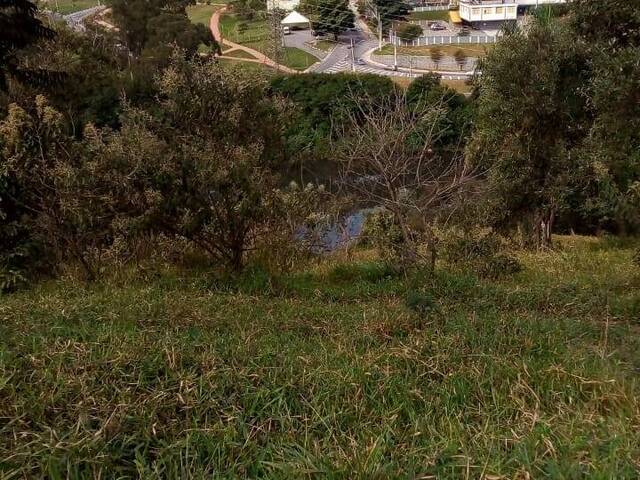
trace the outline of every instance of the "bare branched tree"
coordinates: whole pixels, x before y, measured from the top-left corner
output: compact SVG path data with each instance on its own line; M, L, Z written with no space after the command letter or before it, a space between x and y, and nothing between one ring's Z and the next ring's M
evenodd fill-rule
M336 136L335 145L337 154L341 164L341 186L357 199L362 207L380 206L389 211L401 235L400 261L406 266L426 259L418 247L424 243L428 246L430 264L433 269L436 257L435 239L432 230L433 222L440 218L446 218L457 205L461 196L476 176L458 154L448 154L446 158L436 153L434 145L443 132L443 117L446 113L446 106L443 99L432 104L409 105L402 94L398 94L383 101L360 101L359 107L348 114L349 122Z

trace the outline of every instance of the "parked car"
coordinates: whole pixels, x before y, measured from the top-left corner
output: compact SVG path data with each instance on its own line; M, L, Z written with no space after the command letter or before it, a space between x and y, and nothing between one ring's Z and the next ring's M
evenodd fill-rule
M470 31L469 28L465 27L464 27L458 32L458 36L468 36L470 35Z
M429 28L434 31L437 31L446 30L446 27L440 23L436 22L432 22Z
M288 35L291 34L291 30L290 27L285 26L284 28L283 26L283 33L284 35Z
M358 58L356 61L357 64L360 65L366 65L366 63L362 58Z

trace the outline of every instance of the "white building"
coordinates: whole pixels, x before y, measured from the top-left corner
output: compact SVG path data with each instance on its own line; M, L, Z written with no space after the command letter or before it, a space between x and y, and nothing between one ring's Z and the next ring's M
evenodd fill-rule
M458 0L459 14L462 20L469 22L485 22L511 20L517 20L518 7L537 6L547 4L556 4L565 3L567 0Z
M301 0L267 0L267 10L270 11L276 8L287 11L291 11L295 10L298 6Z

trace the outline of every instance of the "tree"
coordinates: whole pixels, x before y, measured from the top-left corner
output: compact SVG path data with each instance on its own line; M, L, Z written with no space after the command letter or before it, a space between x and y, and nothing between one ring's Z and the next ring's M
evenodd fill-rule
M403 40L407 41L411 41L423 35L423 30L421 26L417 24L409 23L407 24L403 24L397 31L397 36Z
M291 150L296 151L315 149L328 149L327 140L335 128L340 129L349 118L349 113L357 110L360 99L374 99L381 102L383 98L394 94L396 88L390 78L369 74L357 75L345 73L327 75L310 73L291 76L277 76L271 80L271 90L293 102L300 110L300 118L293 122L288 137L292 143Z
M85 153L82 146L67 129L61 114L50 106L45 97L38 95L33 113L13 103L5 120L0 123L0 143L3 147L0 159L0 169L15 186L9 196L11 201L23 208L24 216L20 221L23 228L27 228L31 236L47 247L47 251L57 259L56 264L71 258L80 263L88 279L95 279L95 271L91 264L90 256L92 250L98 250L109 242L110 217L106 199L110 198L110 189L96 174L97 165L92 162Z
M458 49L454 54L454 58L460 69L461 71L464 68L467 62L467 56L463 50L462 49Z
M439 64L443 57L443 53L442 52L439 48L435 47L434 47L429 50L429 52L431 60L435 66L436 71L438 68Z
M370 13L372 17L376 19L376 21L381 21L383 30L385 31L396 21L405 21L411 8L402 0L374 0L373 5L370 4Z
M472 112L472 105L460 94L442 84L439 74L428 73L415 79L409 86L405 95L409 107L418 109L436 106L442 110L442 114L438 118L438 130L440 134L434 140L434 145L440 149L457 151L470 132Z
M124 113L122 130L95 137L94 152L99 161L109 172L108 182L113 196L121 200L117 211L125 212L122 222L128 232L150 232L185 238L220 264L235 270L241 269L248 253L282 216L279 207L279 169L282 163L282 126L277 105L266 94L266 84L239 76L213 62L189 61L175 54L171 63L158 80L160 116L156 117L151 112L138 109L129 109Z
M566 207L566 201L579 170L574 150L583 140L588 116L580 86L588 66L582 51L571 41L572 35L562 23L533 21L526 32L517 29L505 36L481 63L482 76L478 79L480 94L474 134L468 149L470 160L488 172L488 182L493 195L490 211L496 225L510 226L516 224L520 227L523 243L528 246L547 247L551 245L551 235L557 215Z
M186 6L196 3L192 0L110 0L114 20L119 29L121 37L131 51L136 55L140 55L145 48L155 49L175 43L191 52L195 52L200 42L213 44L210 35L204 36L205 26L192 24L186 14Z
M337 40L338 35L349 28L353 28L355 18L354 14L349 7L347 0L319 0L316 8L317 12L317 19L314 23L315 30L320 33L333 35L335 40Z
M398 254L400 262L405 268L416 264L422 257L418 247L423 241L427 243L431 254L430 265L434 268L436 251L432 225L441 213L454 207L461 193L474 177L462 161L455 157L444 158L436 154L432 148L440 133L440 117L445 113L440 104L418 105L410 109L402 96L387 97L382 105L361 102L357 111L351 113L350 120L336 144L336 151L341 163L341 183L361 206L379 206L390 212L393 224L399 231Z
M32 83L41 83L51 78L53 74L40 69L31 69L19 66L16 55L17 51L25 48L41 40L54 38L54 31L44 25L36 16L36 5L28 0L1 0L0 5L0 91L6 90L7 86L6 82L9 75L19 80Z

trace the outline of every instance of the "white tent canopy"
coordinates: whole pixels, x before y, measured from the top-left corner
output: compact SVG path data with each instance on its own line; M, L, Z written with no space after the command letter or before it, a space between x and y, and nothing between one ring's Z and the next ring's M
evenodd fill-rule
M293 11L287 15L281 22L281 26L296 27L308 27L310 20L296 11Z

